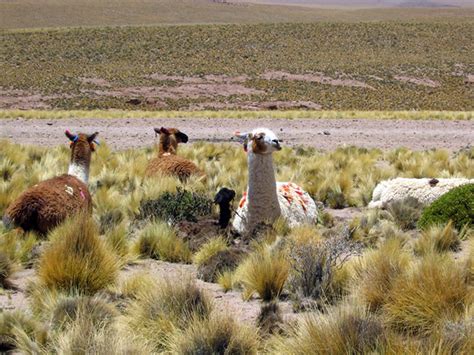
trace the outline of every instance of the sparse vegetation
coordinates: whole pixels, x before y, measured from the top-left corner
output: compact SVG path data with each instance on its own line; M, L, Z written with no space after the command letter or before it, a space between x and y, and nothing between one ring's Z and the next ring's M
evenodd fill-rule
M12 270L37 266L28 272L37 276L26 291L31 319L45 333L29 331L27 326L16 326L7 331L10 348L23 353L79 352L140 353L194 351L199 347L239 352L269 351L273 353L298 353L307 349L322 353L335 352L428 353L438 349L454 352L469 349L470 315L472 307L472 229L466 228L456 232L453 224L434 225L423 230L412 227L417 215L417 205L409 203L384 210L365 210L373 188L380 180L398 176L473 176L472 148L451 154L441 150L412 152L404 148L386 152L352 147L323 152L301 147L295 150L285 148L274 156L278 163L277 179L297 181L317 200L328 206L359 206L362 214L350 222L327 216L324 223L290 228L282 219L245 240L227 232L193 240L193 234L181 228L194 225L192 221L170 222L177 216L196 216L188 219L201 219L202 207L212 201L213 194L222 186L228 186L240 193L245 189L245 155L241 148L228 144L198 143L180 148L180 154L204 167L208 177L205 181L191 179L185 184L171 177L144 178L147 161L154 154L152 148L113 152L104 141L92 160L90 186L95 203L100 205L86 221L71 220L51 232L46 241L33 234L4 228L0 223L0 255L5 255ZM63 171L68 159L67 147L49 149L21 146L2 140L0 158L8 161L5 180L0 183L0 205L2 209L26 187ZM303 289L321 314L296 324L285 324L294 294L303 294ZM258 329L239 325L232 306L227 318L216 315L226 298L238 297L249 308L262 307L249 316L258 323ZM140 208L144 201L157 201L165 195L171 202L168 217L142 218ZM155 271L188 270L204 280L218 283L224 291L234 291L225 295L215 286L188 279L188 274L172 274L167 282L157 278ZM337 248L341 235L348 244L363 247L360 256L353 255L353 249ZM217 304L215 314L209 298L204 292L208 287ZM210 206L203 219L212 221L216 213ZM8 299L15 291L5 288L0 296ZM300 302L299 312L309 312L308 302ZM203 204L191 202L198 195ZM264 300L278 301L281 306Z
M401 23L397 22L337 23L175 26L151 27L80 28L34 31L4 31L0 33L1 42L5 44L0 56L0 87L5 88L14 102L2 108L105 109L149 110L244 109L257 106L265 109L268 102L289 102L289 109L300 109L299 105L290 102L309 102L326 110L434 110L473 111L469 85L464 84L465 76L473 71L470 56L473 41L472 22L459 23L458 16L454 22ZM205 78L206 73L231 78L243 76L245 80L226 84L222 91L222 83L211 83L204 92L188 91L194 85L182 82L179 77ZM26 107L17 98L27 95L27 91L37 94L36 100ZM264 75L273 72L282 72L297 76L295 80ZM312 73L317 79L303 79ZM329 191L336 199L338 190ZM317 56L317 61L306 60Z

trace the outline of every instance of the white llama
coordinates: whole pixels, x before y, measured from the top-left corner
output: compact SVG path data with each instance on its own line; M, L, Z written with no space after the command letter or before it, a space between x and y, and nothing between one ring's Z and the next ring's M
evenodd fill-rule
M280 143L277 137L271 130L264 128L258 128L249 133L241 134L237 132L236 136L243 140L248 159L249 175L248 189L241 200L233 222L233 227L240 233L250 232L261 222L273 222L280 216L284 217L289 226L293 228L298 225L306 223L315 223L318 214L315 202L302 188L292 182L276 182L273 162L272 153L281 149Z

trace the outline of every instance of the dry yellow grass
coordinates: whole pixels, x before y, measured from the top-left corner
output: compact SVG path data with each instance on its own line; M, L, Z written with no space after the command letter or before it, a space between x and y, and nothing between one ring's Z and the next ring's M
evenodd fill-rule
M50 244L43 253L38 263L38 278L39 282L49 288L67 291L74 290L88 294L92 294L107 287L115 282L118 272L118 261L114 254L98 236L95 224L88 216L79 215L68 220L52 232L50 238Z

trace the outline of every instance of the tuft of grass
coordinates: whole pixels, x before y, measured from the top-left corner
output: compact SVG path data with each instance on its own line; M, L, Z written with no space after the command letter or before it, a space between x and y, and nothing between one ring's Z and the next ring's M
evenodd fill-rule
M243 287L244 291L243 296L247 299L251 298L254 293L257 293L262 300L267 301L278 298L282 291L289 273L290 265L284 253L278 250L272 250L272 248L264 245L258 248L246 258L243 261L238 267L235 273L235 280Z
M370 251L361 258L353 263L353 267L354 283L357 289L358 299L372 311L379 310L387 301L389 293L397 279L406 272L410 265L411 258L409 254L403 250L402 243L399 239L391 238L386 241L379 249Z
M10 351L17 348L22 333L26 334L30 337L34 339L35 343L40 344L40 349L48 340L48 336L47 329L40 323L20 311L10 312L6 311L0 313L0 347L1 351Z
M51 321L52 327L58 329L66 329L74 322L79 319L81 315L86 314L90 322L95 325L106 325L112 322L118 313L113 306L107 303L105 299L95 296L70 295L58 297L57 301L52 310Z
M280 334L283 330L283 320L280 308L277 302L272 301L272 302L262 304L260 311L257 318L257 324L262 334L266 335L275 334Z
M185 242L177 236L173 228L162 222L156 221L148 224L140 233L133 246L135 252L142 257L147 257L170 262L183 262L187 263L191 261L191 252Z
M210 240L201 246L201 248L194 254L193 258L193 262L199 266L207 262L211 258L220 252L228 250L229 248L226 241L223 237L218 237Z
M387 206L387 210L395 223L404 231L411 230L415 229L418 221L420 217L424 206L417 199L410 197L401 200L392 202Z
M383 306L384 317L389 325L398 330L409 334L430 335L446 319L456 320L460 316L468 303L472 301L472 293L467 282L465 271L450 258L446 255L430 254L425 256L407 272L399 275L388 292L387 302Z
M217 282L222 288L224 292L227 292L233 289L234 283L233 277L234 273L230 271L227 270L220 273L217 276Z
M116 291L123 297L130 299L136 299L158 287L156 280L152 278L152 276L147 273L136 273L127 278L121 282Z
M187 355L196 354L256 354L259 347L259 338L256 331L248 326L243 325L238 323L228 316L224 316L213 314L209 318L193 320L190 325L183 330L175 334L170 340L170 349L171 353Z
M157 283L157 288L150 289L149 291L139 295L137 299L133 301L127 309L125 315L121 321L125 329L153 347L155 351L164 351L168 345L169 338L176 330L184 330L192 320L205 319L209 317L212 309L212 305L207 295L200 290L194 282L189 279L184 279L179 281L167 279Z
M118 274L118 262L116 257L98 236L97 229L92 219L81 214L69 219L51 233L50 242L38 262L38 281L48 288L66 291L79 290L87 294L92 294L107 287L115 282Z
M330 309L323 313L309 313L302 318L297 325L288 330L288 336L276 336L272 343L272 350L278 354L346 354L369 353L376 352L378 348L384 345L386 336L384 329L380 320L371 313L362 308L343 304L339 307Z
M129 232L126 223L122 223L114 228L108 230L105 234L104 238L107 244L116 254L125 264L128 260L130 255L130 247L128 237Z
M10 286L9 278L12 274L13 270L13 264L9 257L4 253L0 251L0 287L5 288Z
M418 255L425 255L433 252L440 253L457 250L459 248L460 244L459 234L453 226L453 224L450 220L446 225L433 225L422 231L421 235L415 243L414 250Z

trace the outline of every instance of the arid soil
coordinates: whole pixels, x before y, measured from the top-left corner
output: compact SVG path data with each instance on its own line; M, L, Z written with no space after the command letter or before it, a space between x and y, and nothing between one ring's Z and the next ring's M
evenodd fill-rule
M294 146L303 145L325 150L329 150L346 145L353 145L370 148L390 149L402 147L418 150L437 148L445 148L454 151L474 143L474 121L404 120L318 119L204 119L200 118L184 119L65 119L58 120L26 119L0 119L0 138L7 138L17 143L47 146L53 146L65 143L64 132L67 128L73 131L88 132L98 131L102 140L106 141L112 148L120 150L129 148L150 146L154 141L153 127L176 127L190 136L190 142L202 141L217 142L230 142L235 131L247 131L262 125L274 130L285 145Z

